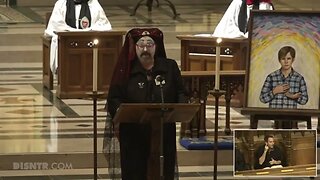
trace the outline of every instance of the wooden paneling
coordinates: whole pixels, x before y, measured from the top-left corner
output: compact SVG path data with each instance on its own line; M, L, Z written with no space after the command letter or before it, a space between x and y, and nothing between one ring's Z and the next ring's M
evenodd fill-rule
M303 137L298 137L292 138L292 163L293 165L310 164L315 164L316 162L316 148L315 137L312 135L306 135Z
M123 35L127 32L121 31L105 31L103 32L93 31L87 32L59 32L58 53L59 51L58 60L58 72L57 97L62 98L78 98L89 97L86 93L92 91L92 81L93 73L92 69L93 49L89 44L95 39L99 39L98 50L98 91L104 92L106 96L113 71L113 70L121 50L123 41ZM44 57L44 69L48 69L49 57ZM52 89L52 85L44 78L44 85L50 89ZM45 78L47 72L44 71L44 76Z
M200 70L204 71L209 70L215 70L215 49L217 45L216 40L218 39L215 37L205 37L189 35L178 35L177 38L181 40L181 70L186 71ZM220 45L221 49L221 70L245 70L245 66L247 58L248 44L248 39L231 39L225 38Z

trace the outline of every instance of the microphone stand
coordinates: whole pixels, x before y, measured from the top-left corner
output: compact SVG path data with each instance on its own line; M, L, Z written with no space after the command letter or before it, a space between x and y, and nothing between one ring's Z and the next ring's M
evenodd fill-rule
M164 115L166 111L165 107L164 106L164 102L163 87L164 81L162 78L159 82L161 97L161 110L160 127L160 180L164 180L164 160L163 143L163 127L164 119Z

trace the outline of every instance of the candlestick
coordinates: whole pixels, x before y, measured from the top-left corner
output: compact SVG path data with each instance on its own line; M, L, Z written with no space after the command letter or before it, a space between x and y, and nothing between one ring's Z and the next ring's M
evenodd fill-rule
M216 43L217 41L216 50L216 55L215 70L215 90L219 90L220 88L220 44L222 41L222 39L221 38L217 38Z
M93 43L94 43L93 50L93 92L97 92L97 88L98 74L98 50L97 45L99 42L96 38Z

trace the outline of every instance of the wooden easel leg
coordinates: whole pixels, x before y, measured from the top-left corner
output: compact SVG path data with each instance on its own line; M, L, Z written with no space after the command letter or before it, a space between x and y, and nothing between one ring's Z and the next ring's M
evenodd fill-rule
M274 120L274 129L279 129L281 126L281 122L278 120Z
M258 121L257 117L255 115L251 115L250 118L250 128L253 129L257 129Z
M292 129L293 125L293 121L291 120L281 120L280 124L280 128L285 129Z
M320 117L318 117L318 122L317 129L317 133L320 133Z
M312 129L312 124L311 121L312 123L312 118L310 116L307 121L307 129Z
M298 129L298 121L291 121L292 125L291 123L292 126L292 129Z

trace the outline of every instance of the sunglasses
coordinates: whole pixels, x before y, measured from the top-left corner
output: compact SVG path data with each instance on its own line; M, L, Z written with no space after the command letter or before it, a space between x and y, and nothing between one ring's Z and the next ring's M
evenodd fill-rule
M150 43L144 44L140 43L142 44L136 44L137 47L141 49L148 48L146 49L154 47L155 44L154 43Z

